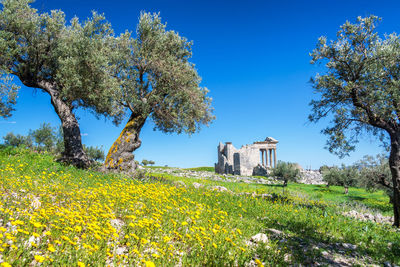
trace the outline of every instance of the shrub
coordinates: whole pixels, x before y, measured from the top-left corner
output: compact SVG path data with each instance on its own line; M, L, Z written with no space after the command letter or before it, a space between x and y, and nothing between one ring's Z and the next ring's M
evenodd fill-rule
M7 146L11 146L15 147L20 146L25 146L31 148L33 145L32 138L29 136L23 136L19 134L15 135L11 132L9 132L3 137L4 141L4 144Z
M288 162L278 161L278 162L277 166L273 169L272 170L272 175L278 178L283 180L284 183L283 186L287 186L288 181L291 181L296 182L297 178L300 174L300 170L298 169L297 164Z
M348 166L342 165L341 168L335 166L330 168L323 168L322 172L323 178L324 181L327 182L327 186L333 185L342 186L345 188L345 194L349 193L348 192L348 187L351 186L356 186L358 181L359 173L356 167L352 166Z

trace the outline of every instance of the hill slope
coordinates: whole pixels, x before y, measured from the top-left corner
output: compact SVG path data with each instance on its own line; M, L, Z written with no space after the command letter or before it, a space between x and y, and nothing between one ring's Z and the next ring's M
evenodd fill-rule
M328 203L293 197L274 196L265 198L231 192L222 192L180 184L179 186L167 179L146 179L142 182L120 175L107 175L94 171L79 170L54 163L52 156L45 154L38 154L21 149L1 149L0 154L0 183L1 201L0 206L1 260L14 266L33 264L56 265L107 265L179 266L264 265L276 266L296 263L311 264L363 264L390 262L400 263L400 232L393 229L389 225L358 221L340 214L335 206Z

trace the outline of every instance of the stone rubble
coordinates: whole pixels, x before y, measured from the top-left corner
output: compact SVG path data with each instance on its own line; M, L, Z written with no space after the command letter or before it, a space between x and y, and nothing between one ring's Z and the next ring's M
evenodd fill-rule
M379 213L375 215L368 213L362 213L355 210L351 210L343 213L341 213L345 216L353 218L364 221L371 221L382 224L385 223L389 224L393 224L393 217L385 216L384 216L380 214Z
M301 170L300 173L301 177L298 182L301 183L306 184L325 185L326 183L323 179L322 175L319 170Z
M273 177L248 176L240 175L222 174L218 174L213 172L205 171L195 171L178 168L146 168L146 171L150 173L163 173L173 175L179 177L202 179L214 181L235 182L241 182L251 184L251 183L260 184L279 184L283 182ZM322 184L326 184L322 179L322 174L317 170L301 170L301 176L298 183L309 184L314 184L318 185ZM179 182L174 183L181 183L181 181L177 181Z

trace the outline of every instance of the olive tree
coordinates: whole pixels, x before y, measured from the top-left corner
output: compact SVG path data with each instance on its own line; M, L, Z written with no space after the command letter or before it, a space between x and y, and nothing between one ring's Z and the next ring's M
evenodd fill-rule
M325 168L322 172L323 180L326 182L328 187L332 185L343 186L344 188L344 193L348 195L348 188L351 186L357 186L358 179L359 175L359 172L357 168L353 166L348 166L342 165L341 168L334 166L330 168Z
M400 39L396 33L380 37L376 30L376 25L379 20L375 15L364 18L359 17L356 23L346 22L337 33L337 39L329 42L326 37L320 37L316 47L311 54L312 58L311 63L325 62L325 74L317 75L311 80L316 93L319 97L311 102L312 112L309 118L311 122L316 122L325 117L333 115L332 123L322 131L329 136L327 146L330 151L342 156L355 149L355 145L362 133L371 134L378 137L390 149L389 162L393 187L394 226L400 226L400 102Z
M89 109L97 115L112 116L116 118L119 110L113 103L112 91L117 87L118 83L109 70L115 69L110 62L114 49L111 44L115 38L110 24L106 22L104 16L95 13L82 24L76 16L67 24L64 12L55 9L49 13L40 13L30 6L33 0L1 0L0 21L0 72L16 76L25 86L38 89L50 96L50 101L61 121L64 135L64 160L81 167L85 167L90 163L83 149L79 125L74 113L75 108L81 107Z
M14 134L13 132L9 132L3 137L4 141L4 145L9 146L15 146L13 147L21 146L25 146L32 149L33 145L32 137L28 135L29 136L24 136L19 134L15 135Z
M111 147L105 161L105 167L109 169L119 169L124 170L135 169L136 166L132 152L141 146L141 141L139 137L141 129L148 119L152 119L156 129L169 133L196 133L202 124L207 125L213 118L210 104L211 100L207 95L207 89L200 87L200 78L194 66L189 60L192 54L191 49L192 44L175 32L166 30L166 25L162 23L158 14L141 13L136 31L136 37L134 38L127 34L117 40L117 46L122 57L116 59L118 67L114 76L119 78L120 85L119 90L115 92L115 98L130 114L129 120L118 138Z
M54 128L49 124L51 123L42 123L40 127L39 128L35 130L30 132L29 136L33 139L36 144L37 149L40 151L47 151L51 152L54 150L56 141L56 132Z
M20 87L12 83L13 79L13 77L6 73L5 72L1 73L1 68L0 70L0 117L6 118L11 116L11 112L14 110L14 106L16 103L17 95L19 88Z
M391 203L393 203L393 184L392 177L387 156L383 154L379 154L374 157L369 155L363 157L363 159L355 163L355 165L360 171L358 182L359 186L361 186L371 191L376 190L384 190L389 197Z
M300 176L300 171L297 165L298 164L288 162L280 161L278 161L278 163L276 167L272 169L272 175L280 179L284 182L283 186L286 187L289 181L295 182L297 181L299 176Z

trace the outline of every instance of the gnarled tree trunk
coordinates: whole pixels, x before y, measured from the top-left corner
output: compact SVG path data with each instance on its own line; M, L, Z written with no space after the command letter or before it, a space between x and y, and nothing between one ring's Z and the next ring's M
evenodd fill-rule
M389 164L392 175L393 187L393 197L394 219L394 226L399 227L400 227L400 133L397 133L396 136L391 136L391 150L389 160Z
M138 114L132 113L126 125L118 138L113 144L110 149L106 157L105 164L106 169L116 169L126 171L133 170L137 167L134 160L134 155L132 154L136 149L140 147L141 143L139 136L141 130L145 122L147 117Z
M65 148L62 157L60 161L68 163L80 168L85 168L89 167L91 162L84 151L82 143L80 130L78 122L72 111L71 107L64 102L61 97L59 91L54 88L55 87L48 83L42 83L41 86L46 92L50 94L51 98L51 103L53 106L62 123L62 126L64 138L64 146Z

